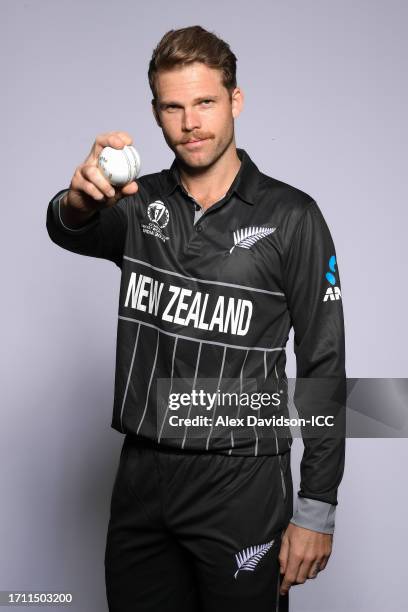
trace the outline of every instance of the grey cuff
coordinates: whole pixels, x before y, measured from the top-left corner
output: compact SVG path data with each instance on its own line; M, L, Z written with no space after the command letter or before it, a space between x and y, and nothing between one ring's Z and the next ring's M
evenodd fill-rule
M94 217L93 217L84 224L76 228L72 228L63 223L61 216L60 206L62 198L70 189L65 189L56 196L55 197L52 202L52 209L53 217L55 222L58 227L64 230L68 233L73 233L77 234L79 233L83 233L88 230L88 228L92 226L96 220Z
M311 530L329 534L334 534L335 522L336 505L314 499L298 496L297 501L297 507L290 522L298 526L306 528Z

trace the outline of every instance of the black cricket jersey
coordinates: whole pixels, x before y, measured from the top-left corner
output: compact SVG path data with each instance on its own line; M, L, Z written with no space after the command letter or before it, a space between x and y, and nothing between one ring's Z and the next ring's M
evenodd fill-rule
M290 449L293 437L275 434L273 426L249 426L241 436L237 428L208 426L205 435L195 436L191 426L181 427L182 435L169 436L169 410L163 410L163 398L177 388L177 381L185 381L183 389L193 388L202 380L216 381L217 390L229 389L233 380L243 390L248 379L258 392L282 393L287 382L285 349L290 330L293 325L298 379L311 378L345 380L344 322L339 273L332 236L316 202L309 194L260 172L245 150L237 148L241 166L227 194L203 212L181 183L176 158L169 169L138 177L138 193L119 200L116 205L98 212L84 225L76 229L65 227L60 216L59 205L64 189L52 199L47 210L47 228L50 238L58 245L75 253L111 260L122 270L118 310L117 349L112 427L119 432L132 434L156 444L190 451L252 456L282 454ZM301 465L301 497L322 502L331 510L337 503L337 490L343 475L345 439L323 436L303 439L305 448ZM273 406L262 406L256 416L266 419L277 411ZM303 409L301 392L296 405L300 415Z

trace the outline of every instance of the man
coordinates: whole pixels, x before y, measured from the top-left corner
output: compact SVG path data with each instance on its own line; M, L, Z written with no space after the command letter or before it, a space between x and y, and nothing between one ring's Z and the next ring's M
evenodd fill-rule
M87 159L75 170L69 190L62 190L51 200L47 213L47 228L52 241L73 252L113 260L121 269L113 428L126 434L112 496L105 560L107 596L110 610L240 611L252 604L257 611L288 610L289 587L315 577L325 567L331 553L337 492L344 470L344 438L326 436L304 437L305 449L301 466L301 485L294 514L290 459L291 435L279 435L274 427L250 426L240 435L237 427L215 428L215 414L223 409L217 403L207 424L196 436L187 418L172 434L169 418L177 413L169 403L176 389L189 388L192 394L204 380L216 381L216 389L229 389L230 380L242 390L254 380L258 391L282 393L285 386L285 346L293 324L298 379L345 380L343 311L334 245L319 207L307 193L261 173L246 151L235 147L234 122L243 108L243 92L236 82L236 58L228 44L199 26L168 31L154 50L148 71L154 117L175 157L170 169L144 176L115 191L97 166L98 155L104 146L120 148L133 142L125 131L98 135ZM298 410L306 414L313 402L297 386ZM182 416L194 415L192 395ZM277 410L262 406L262 417L269 417ZM337 405L326 395L331 408Z

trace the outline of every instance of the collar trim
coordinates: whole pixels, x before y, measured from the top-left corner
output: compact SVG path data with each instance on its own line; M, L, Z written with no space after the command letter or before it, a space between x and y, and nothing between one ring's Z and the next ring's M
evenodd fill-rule
M241 161L241 166L234 180L226 194L230 195L233 191L243 200L249 204L254 205L256 202L256 198L260 172L255 164L251 159L244 149L237 148L237 154ZM164 170L165 183L164 192L167 197L171 195L177 187L184 191L185 190L180 180L176 157L168 170Z

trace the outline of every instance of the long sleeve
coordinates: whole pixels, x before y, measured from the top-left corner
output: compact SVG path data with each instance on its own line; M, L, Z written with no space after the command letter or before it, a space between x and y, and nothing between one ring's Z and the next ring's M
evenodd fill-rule
M60 213L60 201L67 189L64 189L57 193L50 201L47 209L46 222L47 231L52 241L63 248L76 253L110 260L120 267L122 260L127 228L127 216L124 209L126 205L126 198L121 199L112 207L103 209L97 212L83 225L77 228L69 228L63 223Z
M315 426L312 430L317 432L317 437L311 437L310 430L302 427L304 450L300 468L301 476L300 489L298 493L298 507L291 521L295 524L327 533L333 533L338 488L343 476L345 459L345 446L344 425L346 394L345 351L344 324L340 280L335 249L329 229L317 204L313 199L302 214L293 232L283 261L285 290L294 331L294 348L297 365L297 376L294 401L300 417L309 419L320 414L334 416L336 425L331 432L327 426L321 432Z

